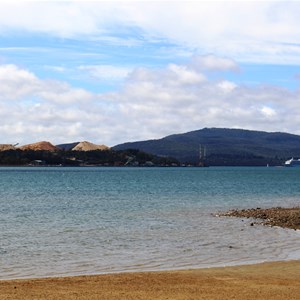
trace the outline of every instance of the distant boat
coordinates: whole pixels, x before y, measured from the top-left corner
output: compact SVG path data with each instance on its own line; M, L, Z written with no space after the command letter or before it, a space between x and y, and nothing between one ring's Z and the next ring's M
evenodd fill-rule
M292 158L291 159L286 161L284 165L287 167L300 167L300 159L296 159Z

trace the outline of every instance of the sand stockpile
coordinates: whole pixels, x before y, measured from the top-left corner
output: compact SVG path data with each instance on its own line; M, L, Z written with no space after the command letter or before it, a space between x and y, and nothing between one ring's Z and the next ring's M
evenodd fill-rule
M100 145L94 144L86 141L82 141L84 142L81 142L72 149L72 151L85 151L102 150L106 150L110 148L105 145Z
M19 147L19 149L24 150L42 151L50 151L52 152L60 150L59 148L54 146L54 145L49 142L45 141L41 141L43 142L40 142L29 144Z
M16 149L16 147L11 144L0 144L0 151L17 150Z

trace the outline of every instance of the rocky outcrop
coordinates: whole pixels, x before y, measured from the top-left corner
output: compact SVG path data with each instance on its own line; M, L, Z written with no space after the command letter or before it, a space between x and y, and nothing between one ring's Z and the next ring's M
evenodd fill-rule
M226 216L233 217L250 218L261 219L262 221L257 223L266 225L283 227L284 228L290 228L295 230L300 229L300 207L288 208L277 207L265 209L257 208L237 210L233 210L223 213L217 215L220 216ZM255 223L251 223L252 226Z
M60 149L49 142L45 141L42 141L40 142L29 144L19 147L20 150L24 150L41 151L48 151L52 152L59 151Z
M102 150L107 150L110 148L105 145L99 145L95 144L85 141L83 141L76 145L72 150L73 151L85 151Z

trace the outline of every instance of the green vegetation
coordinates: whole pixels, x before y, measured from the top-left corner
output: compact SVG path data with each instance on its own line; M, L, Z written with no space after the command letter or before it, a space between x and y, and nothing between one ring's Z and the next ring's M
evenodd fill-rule
M89 166L93 165L106 166L141 166L145 165L150 166L154 165L161 166L186 164L187 165L198 165L200 164L212 166L250 166L283 165L284 161L292 157L300 157L300 136L280 132L270 133L259 131L255 131L236 129L203 128L204 129L181 134L171 135L161 139L121 144L107 150L81 151L75 151L69 150L78 143L68 144L63 144L61 148L66 149L53 152L48 151L20 150L21 149L4 151L0 152L0 165L55 165L78 166ZM200 144L205 150L205 158L200 161Z
M165 157L160 157L137 150L111 150L79 151L61 151L53 152L47 151L19 150L14 150L4 151L0 152L0 165L4 166L11 165L9 166L24 165L53 165L76 166L143 166L141 165L152 166L156 165L161 166L178 164L178 160Z
M195 164L199 163L199 150L200 144L206 148L206 156L205 160L206 164L212 166L216 165L221 166L247 166L282 165L284 161L292 157L300 157L300 136L280 132L270 133L259 131L255 131L236 129L203 128L204 129L181 134L172 135L161 139L129 143L118 145L113 148L119 150L130 148L138 149L155 155L176 157L181 163L191 164Z

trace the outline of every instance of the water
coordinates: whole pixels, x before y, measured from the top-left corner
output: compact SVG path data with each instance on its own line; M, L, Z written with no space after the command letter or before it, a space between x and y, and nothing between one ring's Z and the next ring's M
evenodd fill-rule
M234 218L219 218L212 215L221 211L237 208L292 206L299 205L300 185L300 168L129 168L0 168L0 279L109 273L116 272L157 270L221 266L300 258L300 231L260 226L248 226L251 221Z

